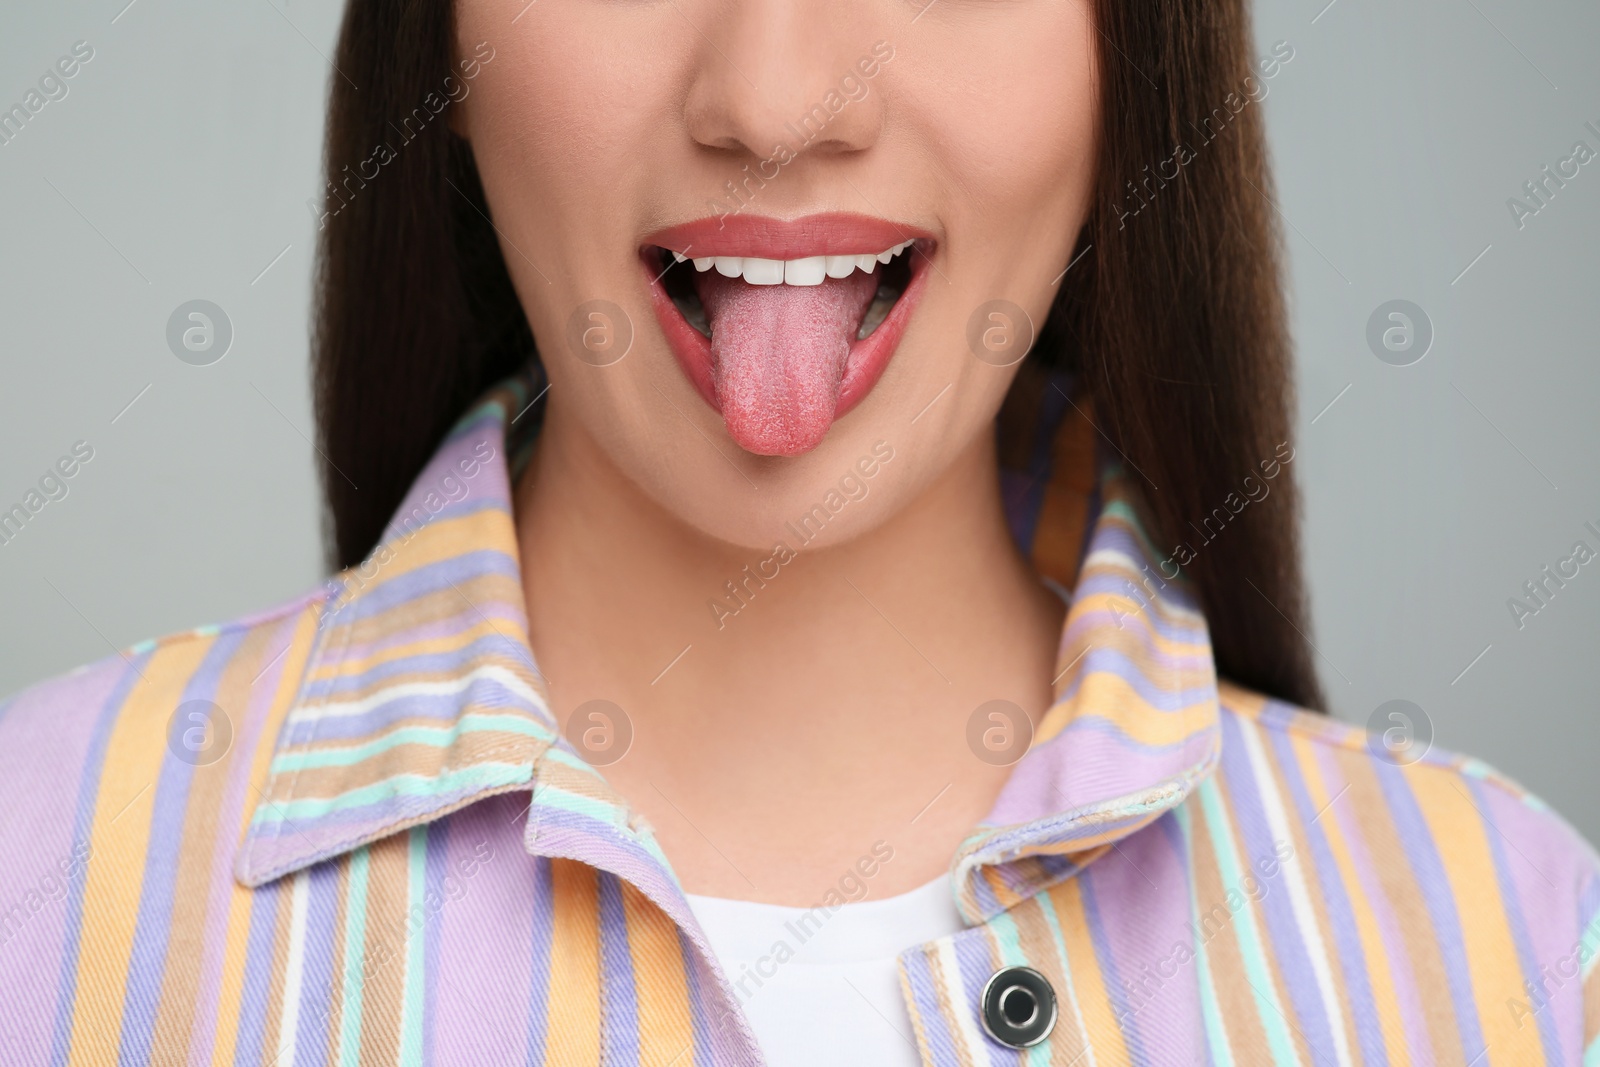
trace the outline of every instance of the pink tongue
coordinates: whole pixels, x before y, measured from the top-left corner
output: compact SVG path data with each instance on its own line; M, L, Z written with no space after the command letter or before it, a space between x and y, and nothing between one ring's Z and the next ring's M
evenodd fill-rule
M858 271L843 279L829 278L817 286L755 285L711 271L695 274L696 290L705 308L710 330L714 390L731 437L743 448L755 454L793 456L809 451L821 441L833 422L850 345L876 289L879 276Z

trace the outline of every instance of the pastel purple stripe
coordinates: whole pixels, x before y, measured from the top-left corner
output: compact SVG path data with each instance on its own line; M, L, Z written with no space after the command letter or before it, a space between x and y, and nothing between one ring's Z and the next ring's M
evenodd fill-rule
M337 650L325 650L324 669L331 663L341 666L354 661L368 660L403 646L450 639L472 630L484 627L484 619L471 610L441 618L431 617L406 627L367 640L353 640L341 644ZM486 615L496 620L513 617L503 602L491 602L481 606L475 602L475 606L483 607ZM515 642L518 658L527 659L529 654L525 646ZM490 609L501 612L498 616L490 616ZM341 639L346 636L355 637L351 634L341 634Z
M235 830L243 820L246 803L251 799L248 776L234 773L226 780L217 817L218 833L211 863L198 978L201 988L220 988L226 953L230 901L235 888L232 871L237 840ZM245 760L259 748L270 710L289 666L287 651L300 619L299 611L286 613L271 629L265 629L258 644L261 668L248 664L249 669L259 672L251 685L249 702L238 717L233 744L226 757L231 761ZM215 1042L218 1004L214 999L199 998L191 1026L189 1067L203 1067L211 1061L207 1052Z
M647 897L682 926L698 930L686 900L672 873L638 842L630 839L617 827L577 813L545 804L536 797L523 840L524 847L530 854L582 860L597 868L626 878ZM701 946L709 955L709 946Z
M1427 828L1418 804L1400 768L1378 759L1374 764L1374 769L1390 811L1396 832L1412 867L1418 889L1429 911L1434 939L1440 949L1463 1050L1471 1057L1486 1048L1470 984L1470 971L1454 899L1435 843Z
M1102 680L1107 677L1118 677L1153 710L1166 713L1181 712L1215 698L1215 679L1208 677L1209 663L1201 660L1168 656L1151 649L1140 648L1138 652L1141 662L1135 662L1121 649L1107 647L1092 649L1080 659L1056 703L1077 700L1085 682ZM1178 680L1192 683L1185 687L1173 687Z
M460 690L447 694L401 693L360 714L332 716L317 720L286 724L279 754L305 749L327 741L369 740L406 719L434 720L441 725L452 726L469 704L488 711L512 710L525 713L542 725L547 717L535 713L535 706L494 678L479 678Z
M1104 595L1131 599L1136 603L1133 610L1116 613L1108 606L1092 609L1080 607L1063 632L1063 644L1075 643L1097 636L1104 638L1119 629L1126 631L1132 620L1142 627L1148 626L1150 633L1134 630L1142 645L1154 652L1158 647L1157 637L1176 644L1206 644L1209 633L1197 616L1174 613L1171 608L1177 606L1178 598L1170 593L1181 587L1169 583L1167 592L1161 594L1163 600L1168 602L1167 610L1155 607L1152 596L1144 586L1136 584L1127 575L1100 572L1092 568L1112 565L1090 559L1087 563L1091 568L1080 580L1074 591L1074 606L1092 597ZM1119 551L1124 566L1136 568L1146 557L1129 556ZM1091 554L1106 551L1108 546L1096 541Z
M1094 864L1082 875L1086 905L1092 893L1094 943L1103 960L1114 960L1107 979L1118 984L1124 1010L1123 1029L1135 1062L1142 1056L1157 1064L1198 1062L1204 1055L1204 1021L1201 1013L1188 910L1191 897L1184 844L1175 816L1168 812L1145 831L1132 836Z
M538 1067L544 1063L549 1030L552 1021L549 1014L549 984L551 972L554 925L554 889L552 863L547 857L530 857L532 867L531 906L528 910L531 921L527 953L530 966L527 987L528 1030L526 1051L528 1067Z
M1418 1067L1434 1067L1436 1056L1418 992L1417 981L1402 929L1375 868L1365 835L1356 814L1348 805L1333 804L1323 817L1336 820L1354 870L1361 895L1372 914L1388 966L1401 1019L1402 1034L1411 1062ZM1333 751L1320 750L1317 756L1329 793L1335 795L1348 783Z
M0 844L11 861L0 867L0 885L6 885L4 922L9 920L16 903L26 907L25 892L40 886L48 865L91 847L94 812L110 728L149 659L143 654L126 663L118 656L61 683L66 695L58 698L41 688L21 694L8 704L0 729L0 780L18 785L15 795L29 799L18 816L0 820ZM8 1013L7 1025L17 1033L17 1043L33 1055L27 1062L42 1062L48 1042L50 1064L64 1064L69 1054L86 880L80 863L77 876L69 882L62 908L37 914L0 946L0 976L17 1009ZM48 777L76 778L75 804L59 806L30 800L54 795ZM59 958L53 1011L47 995L50 968L34 963ZM58 707L97 708L97 713L60 714ZM20 1010L36 997L36 1011Z
M491 499L509 500L510 488L503 456L502 432L504 409L492 402L483 405L459 423L418 476L385 531L385 542L403 534L405 518L418 510L430 513L429 499L444 502L452 495L451 485L473 483L472 493ZM460 466L465 461L470 468L475 459L478 464L478 473L470 477Z
M251 912L241 995L240 1014L233 1061L235 1067L259 1067L265 1058L266 1036L266 1018L271 996L272 969L280 893L286 892L290 882L280 880L254 891L251 898Z
M1263 882L1268 887L1259 900L1277 972L1288 992L1294 1026L1313 1049L1333 1049L1332 1026L1315 979L1305 932L1300 928L1286 887ZM1257 783L1241 734L1243 729L1257 729L1254 724L1243 725L1231 715L1224 719L1222 765L1241 850L1241 861L1247 870L1274 856L1277 846L1263 808L1261 790L1274 788L1273 783Z
M524 847L530 854L561 858L575 858L630 881L637 889L677 923L692 948L685 953L686 970L703 967L695 986L702 998L694 1011L708 1014L713 1021L729 1017L733 1025L707 1027L711 1063L740 1062L756 1054L754 1037L742 1012L736 1010L731 992L717 981L707 961L714 955L672 872L638 842L630 839L616 826L543 803L536 796L524 837Z
M953 1001L951 1008L954 1012L968 1014L975 1029L980 1027L977 1015L984 985L1001 963L992 940L992 934L987 928L974 928L957 933L951 940L959 976L959 986L948 990ZM989 1041L984 1041L989 1063L994 1067L1013 1067L1017 1061L1016 1052Z
M910 989L913 1012L921 1027L921 1036L932 1056L935 1067L957 1067L959 1060L955 1053L955 1041L940 1002L927 951L920 947L914 947L900 954L899 961Z
M1543 871L1537 871L1525 853L1508 855L1500 816L1504 815L1488 805L1489 799L1480 783L1468 777L1461 785L1470 792L1473 804L1485 819L1484 836L1491 854L1502 902L1523 980L1537 983L1540 969L1546 962L1539 950L1546 945L1535 946L1535 932L1530 929L1521 904L1522 887L1518 875L1526 871L1525 877L1549 878ZM1578 1000L1574 997L1558 997L1548 1005L1534 1004L1534 1017L1538 1027L1544 1056L1549 1067L1581 1062L1581 1049L1575 1047L1564 1051L1556 1029L1557 1021L1555 1011L1563 1007L1574 1010ZM1544 923L1547 929L1554 926L1553 915ZM1556 947L1558 953L1571 950L1569 945L1566 949Z
M395 796L353 809L345 809L310 819L288 819L254 826L236 864L236 874L246 885L257 885L305 864L308 844L317 862L352 848L359 842L376 839L397 822L445 810L471 799L486 795L483 787L465 787L455 790L411 796ZM531 771L519 771L510 782L494 787L498 790L514 790L527 782Z
M1349 899L1326 837L1318 823L1325 814L1312 803L1300 766L1288 737L1283 731L1262 723L1264 738L1276 756L1301 829L1308 843L1312 868L1327 914L1348 1011L1353 1022L1364 1064L1387 1065L1388 1058L1369 978L1369 969Z
M332 621L341 627L386 613L422 596L437 592L454 591L452 587L486 576L519 577L517 561L497 549L485 548L461 553L373 583L363 590L359 598L347 601L331 615ZM472 603L482 610L498 601L487 599Z
M725 1021L728 1008L726 1000L719 1011L713 1011L706 992L708 988L716 989L716 978L709 965L700 956L696 945L680 926L677 932L681 956L685 963L685 973L691 1018L694 1067L709 1067L718 1061L722 1047L732 1042Z
M640 1052L636 991L620 879L605 871L597 875L601 1000L601 1061L604 1067L627 1067L638 1062Z
M1129 997L1128 979L1109 939L1100 899L1102 889L1094 868L1090 868L1080 879L1080 895L1087 927L1114 1017L1119 1021L1134 1018L1138 1007ZM1120 1028L1132 1063L1140 1065L1151 1064L1138 1027L1123 1024Z
M1181 779L1200 765L1209 766L1216 737L1211 731L1194 735L1180 747L1161 753L1131 751L1106 731L1076 731L1058 745L1055 738L1022 757L981 825L1014 825L1052 817L1067 823L1067 817L1117 800L1120 804L1136 792L1156 792L1157 785ZM1140 813L1133 812L1127 818L1135 822Z
M129 964L119 1047L119 1063L126 1067L148 1062L155 1021L158 1013L170 933L171 914L189 801L189 791L197 768L172 752L172 730L183 726L168 727L168 751L164 756L156 780L137 919ZM212 701L216 697L221 675L248 631L231 631L218 635L211 642L196 673L189 680L173 713L191 700Z
M310 868L304 947L302 990L298 1008L298 1026L291 1067L319 1067L326 1062L331 1047L330 1034L339 1021L332 1017L332 991L335 983L334 964L335 949L342 941L338 927L341 869L336 864L320 864Z
M457 878L449 863L451 843L457 831L467 828L465 820L442 819L410 830L409 847L414 847L418 835L422 835L424 854L424 878L423 905L426 910L428 900L442 901L440 907L466 894L465 882ZM432 1067L436 1061L437 999L440 995L441 951L444 924L437 914L427 921L421 934L420 959L423 972L420 978L422 992L421 1047L422 1067ZM410 973L408 964L405 985L409 989L420 977ZM402 1016L409 1010L402 1006Z
M539 866L521 847L521 815L528 793L513 792L482 801L430 826L428 857L430 882L441 868L452 880L439 890L442 903L428 929L428 1045L433 1056L449 1064L466 1059L487 1064L510 1064L521 1060L528 1043L529 1005L503 991L525 988L530 980L529 946L536 912L527 905L534 898L547 913L548 903L538 882Z
M1195 736L1181 746L1159 752L1142 751L1125 746L1108 730L1073 729L1030 751L1014 769L990 813L983 819L984 826L1008 826L1087 809L1122 798L1144 787L1178 775L1207 757L1216 740L1210 733Z

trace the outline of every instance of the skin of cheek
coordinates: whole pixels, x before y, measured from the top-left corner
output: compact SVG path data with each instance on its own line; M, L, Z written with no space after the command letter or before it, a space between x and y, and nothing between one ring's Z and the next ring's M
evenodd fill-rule
M1033 4L1015 19L985 13L936 27L898 51L886 71L894 70L891 134L885 142L904 141L894 169L919 176L918 186L945 226L940 267L898 353L878 387L856 412L866 412L873 401L891 396L902 426L948 382L955 386L905 434L907 496L934 480L975 437L988 431L1018 368L997 368L975 359L965 340L973 310L990 299L1005 298L1023 307L1037 329L1042 326L1088 210L1095 177L1097 123L1093 28L1086 3ZM1058 116L1042 125L1040 115Z
M752 548L770 545L783 523L808 510L876 441L888 440L897 456L873 485L873 508L847 508L829 528L830 542L858 536L892 516L943 475L987 428L1017 368L995 368L973 358L964 338L975 307L996 296L1015 301L1041 325L1086 210L1094 173L1093 27L1082 2L954 8L949 20L925 19L913 37L886 4L883 28L856 49L865 57L879 38L896 49L856 106L884 109L877 137L849 162L808 151L786 166L751 211L787 216L819 210L862 210L858 190L870 190L871 211L927 225L941 236L936 270L894 358L876 388L808 455L779 460L743 454L728 438L720 419L684 381L656 322L636 255L640 237L660 225L710 214L708 203L751 157L714 153L688 136L683 108L703 64L724 62L672 7L581 3L528 6L511 34L505 31L521 0L458 0L458 42L489 41L497 49L462 108L460 132L471 141L505 257L552 382L550 433L561 427L679 520L721 540ZM581 302L599 298L621 305L633 325L633 346L622 362L598 369L577 359L566 346L568 320ZM715 0L684 0L690 20L716 26ZM819 63L810 72L817 100L842 76ZM910 422L947 385L952 386L924 416Z

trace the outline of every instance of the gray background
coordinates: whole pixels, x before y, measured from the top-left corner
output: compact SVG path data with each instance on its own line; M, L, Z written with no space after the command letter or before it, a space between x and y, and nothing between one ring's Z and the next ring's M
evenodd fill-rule
M1478 755L1540 794L1593 840L1600 841L1600 653L1600 561L1590 564L1519 630L1506 604L1527 583L1600 525L1600 363L1596 359L1600 159L1589 164L1519 231L1505 202L1581 138L1600 151L1600 62L1600 7L1571 0L1524 5L1511 0L1264 0L1256 6L1259 52L1284 39L1296 49L1265 100L1287 245L1300 387L1295 466L1307 496L1306 548L1320 670L1336 715L1361 723L1389 699L1413 700L1431 720L1436 744ZM322 110L339 5L99 0L8 7L0 17L0 106L10 107L79 39L96 55L0 154L0 322L5 330L0 395L0 511L11 506L79 439L95 456L10 544L0 545L0 694L141 639L267 607L310 589L321 577L306 343ZM166 319L179 304L202 297L225 308L237 334L225 359L201 368L174 359L165 342ZM1392 298L1420 304L1436 331L1430 352L1410 367L1381 363L1365 342L1368 316Z

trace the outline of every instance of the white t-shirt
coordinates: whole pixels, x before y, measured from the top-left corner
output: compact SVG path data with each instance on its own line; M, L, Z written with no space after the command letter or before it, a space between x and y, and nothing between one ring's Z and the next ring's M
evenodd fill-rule
M917 1067L920 1061L899 981L896 957L905 949L959 932L963 928L947 875L922 887L891 898L846 903L832 912L694 895L687 896L752 1026L770 1067L814 1067L818 1064L870 1063L876 1065Z

